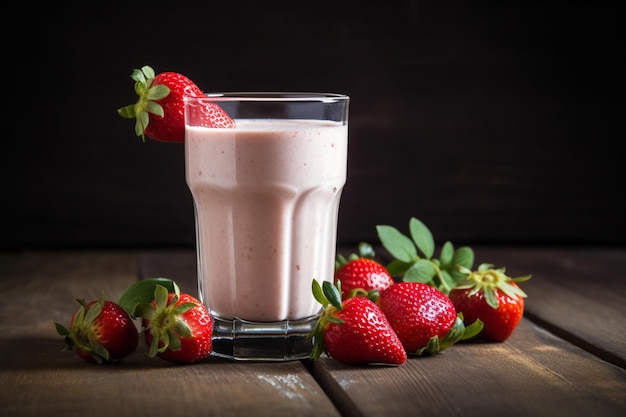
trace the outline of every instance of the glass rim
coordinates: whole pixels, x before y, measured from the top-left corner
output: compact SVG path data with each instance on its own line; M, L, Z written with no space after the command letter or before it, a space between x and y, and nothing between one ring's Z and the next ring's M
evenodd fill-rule
M287 102L291 101L295 102L318 101L326 102L349 101L349 96L344 94L336 93L304 92L283 92L262 91L260 92L204 92L205 96L193 97L184 95L183 100L187 102L199 101L207 99L218 101L248 101Z

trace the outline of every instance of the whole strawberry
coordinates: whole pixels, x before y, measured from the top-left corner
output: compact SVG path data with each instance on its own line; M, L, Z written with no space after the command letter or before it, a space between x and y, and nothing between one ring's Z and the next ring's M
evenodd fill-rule
M205 95L197 85L184 75L174 72L164 72L157 75L149 65L133 71L131 77L135 82L134 88L139 97L136 103L118 109L118 114L124 118L136 119L135 128L136 135L145 140L145 135L157 141L183 143L185 135L184 97L204 97ZM203 127L219 127L230 128L235 127L235 122L217 104L203 101L201 110L205 117Z
M309 338L314 338L314 347L310 357L316 359L324 352L337 361L348 364L364 364L377 363L399 365L406 362L407 357L401 343L378 306L367 297L353 297L342 302L340 293L338 288L329 282L324 282L322 288L314 279L313 284L313 292L315 297L325 308L313 331L309 334Z
M462 313L466 321L481 320L485 326L479 336L483 339L495 342L502 342L509 338L519 323L523 315L524 307L524 299L527 295L520 289L518 283L531 279L530 275L517 278L511 278L505 275L504 268L494 270L492 264L481 264L475 272L462 268L462 272L467 273L467 278L450 291L449 296L458 311Z
M373 259L373 253L370 246L363 243L360 244L360 255L353 254L347 259L338 254L337 258L334 277L335 283L341 290L342 300L358 295L366 295L374 291L381 291L394 284L394 280L385 267L381 264ZM375 295L369 297L375 299Z
M115 362L133 353L138 348L139 333L133 321L127 312L117 304L111 301L106 300L103 292L99 299L87 303L81 299L77 300L81 306L74 313L71 320L69 330L59 323L55 323L57 331L60 335L65 336L65 348L76 352L80 357L89 362L94 362L99 364Z
M443 350L465 337L465 327L462 320L458 318L454 305L448 297L438 289L426 284L418 282L399 282L380 293L377 303L401 341L404 348L410 355L434 354Z
M157 356L168 361L178 363L193 363L205 359L210 355L212 348L213 319L208 310L201 302L194 297L178 290L171 292L161 285L156 285L154 293L154 300L150 303L141 302L136 305L133 312L133 317L141 317L146 343L149 347L149 357Z

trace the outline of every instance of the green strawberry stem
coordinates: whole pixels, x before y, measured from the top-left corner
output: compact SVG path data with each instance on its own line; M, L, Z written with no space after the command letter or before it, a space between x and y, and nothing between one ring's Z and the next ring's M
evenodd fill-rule
M312 290L314 297L324 308L323 312L311 332L306 336L306 340L314 340L313 348L310 356L313 360L319 358L325 351L324 330L329 323L344 324L344 321L336 317L335 312L343 310L341 295L340 284L336 285L325 280L321 286L315 278L312 282Z
M141 302L136 305L133 312L133 317L140 317L148 321L149 325L143 330L151 332L153 337L151 345L149 349L149 357L153 357L169 349L175 351L181 349L181 337L191 337L192 333L186 322L180 319L180 316L192 309L196 304L189 302L176 305L178 301L180 293L177 286L174 296L168 306L168 300L169 294L168 289L161 285L156 285L154 292L154 302Z
M348 297L346 298L350 298L360 296L366 297L375 302L379 299L380 295L380 291L377 289L373 289L366 291L365 289L361 288L354 288L348 293ZM340 284L339 280L337 284Z
M482 330L484 326L481 320L477 320L470 325L466 326L463 319L463 315L459 313L453 326L443 338L439 339L439 336L434 336L430 339L425 347L421 348L411 354L418 356L423 355L434 355L450 347L460 341L470 339L478 335Z
M128 105L117 110L121 117L129 119L136 119L135 128L136 135L141 137L145 142L145 130L149 122L149 113L162 117L164 116L164 111L161 105L155 102L166 97L170 94L170 89L166 85L160 84L152 86L153 81L156 75L154 70L149 66L145 66L140 69L134 69L132 73L131 77L135 82L134 89L138 96L138 101L134 104Z
M84 299L75 299L80 304L80 308L76 311L73 324L70 330L58 323L54 323L58 334L65 337L64 341L66 350L82 350L86 352L99 364L112 361L109 352L102 344L97 342L97 337L93 331L93 324L102 311L105 301L105 295L102 291L98 301L94 304L89 309Z
M347 258L340 254L337 254L337 258L335 262L335 270L337 270L344 265L353 260L361 258L374 259L375 257L375 252L372 246L368 243L364 242L360 242L358 248L358 253L354 253L350 254Z
M486 301L489 306L495 309L499 307L499 302L495 292L496 288L512 299L519 297L526 298L527 294L517 286L509 284L512 282L520 283L530 279L532 275L528 275L515 278L508 277L505 273L505 268L494 269L493 264L482 263L475 272L463 267L459 268L462 273L466 274L466 279L458 284L455 288L462 289L471 289L468 295L471 296L482 290Z

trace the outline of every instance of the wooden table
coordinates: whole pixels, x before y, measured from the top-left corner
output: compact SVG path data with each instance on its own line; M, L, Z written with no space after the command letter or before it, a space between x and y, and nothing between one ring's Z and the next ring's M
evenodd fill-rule
M506 267L510 276L534 275L523 287L528 294L525 316L513 336L504 343L460 343L436 356L413 358L400 367L343 365L329 358L281 363L239 363L215 358L193 365L176 365L157 359L148 359L145 347L119 363L108 366L89 365L72 352L61 352L62 338L56 334L53 322L67 323L76 306L75 298L95 299L104 290L108 299L116 299L132 282L143 277L168 277L176 280L186 292L195 293L195 258L192 250L135 251L66 251L0 253L0 416L148 416L152 417L201 416L430 416L626 416L626 249L614 248L475 247L477 262L487 262Z

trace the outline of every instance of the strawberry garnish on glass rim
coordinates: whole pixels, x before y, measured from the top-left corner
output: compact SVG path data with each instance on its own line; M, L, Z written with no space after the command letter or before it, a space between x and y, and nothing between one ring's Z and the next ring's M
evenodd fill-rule
M156 141L180 143L184 142L185 132L184 97L205 97L204 92L192 81L184 75L174 72L165 72L157 74L150 66L145 66L140 69L133 70L131 77L135 82L134 88L139 98L135 104L128 105L117 110L119 115L129 119L136 119L135 126L135 133L145 141L146 136ZM203 116L202 123L203 127L229 128L235 127L235 123L223 109L213 102L203 101L201 110Z

